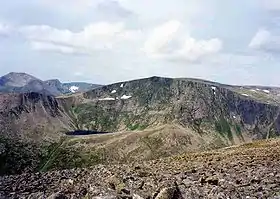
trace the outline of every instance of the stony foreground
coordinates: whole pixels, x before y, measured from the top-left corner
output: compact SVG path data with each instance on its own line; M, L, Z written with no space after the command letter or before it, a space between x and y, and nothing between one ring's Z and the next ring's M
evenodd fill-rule
M108 166L102 165L86 169L77 169L39 173L25 174L14 176L6 176L0 178L0 198L47 198L51 199L78 198L86 199L93 198L99 199L120 198L133 198L138 199L145 198L165 199L188 198L249 198L280 198L280 140L271 140L269 141L262 141L235 147L228 148L210 152L186 154L180 156L146 162L140 162L128 165L112 165Z

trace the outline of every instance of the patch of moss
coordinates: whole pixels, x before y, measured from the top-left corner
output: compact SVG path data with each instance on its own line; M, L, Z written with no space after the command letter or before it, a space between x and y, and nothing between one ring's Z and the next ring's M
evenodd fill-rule
M216 121L215 123L215 127L216 131L222 135L222 136L228 138L231 142L233 139L233 137L230 124L229 123L225 118L221 117L220 120Z
M75 124L76 130L87 130L104 131L111 132L115 131L119 122L118 121L118 117L119 113L113 111L109 111L105 109L105 107L100 106L97 104L93 104L87 103L85 104L81 104L73 108L72 107L73 116L73 120Z
M52 147L52 145L47 144L43 145L25 141L20 141L16 139L12 139L3 137L0 137L0 175L8 175L19 174L23 172L34 172L38 171L41 166L43 161L46 160Z
M103 151L99 149L96 149L92 148L89 150L82 149L78 147L73 147L72 145L68 145L68 141L59 146L50 154L49 158L41 169L40 171L46 171L56 169L69 169L77 167L87 167L105 162L105 156Z
M138 123L136 124L132 125L134 124L129 124L128 123L127 128L132 131L137 130L143 130L147 128L148 126L149 125L145 124L142 125Z

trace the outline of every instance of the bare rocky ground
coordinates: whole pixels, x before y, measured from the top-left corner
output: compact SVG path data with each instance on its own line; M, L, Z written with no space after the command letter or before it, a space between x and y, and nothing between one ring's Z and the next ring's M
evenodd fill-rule
M280 140L276 139L267 141L260 141L239 146L201 153L190 153L179 156L156 160L143 162L136 162L132 164L124 165L100 165L90 168L83 169L79 168L70 170L54 171L43 173L28 173L20 175L10 176L5 176L0 178L0 198L27 198L34 199L42 198L54 199L75 198L87 199L91 198L104 199L124 198L145 199L151 198L159 199L200 198L221 198L219 199L238 198L250 199L257 198L280 198Z

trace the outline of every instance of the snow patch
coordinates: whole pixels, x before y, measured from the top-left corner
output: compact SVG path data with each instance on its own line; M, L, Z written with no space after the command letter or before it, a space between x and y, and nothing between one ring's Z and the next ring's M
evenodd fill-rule
M241 94L244 96L248 97L250 95L246 94Z
M236 119L236 117L237 116L233 115L233 118Z
M123 95L121 98L122 99L130 99L132 96Z
M258 88L255 90L260 91L260 89Z
M263 90L263 92L267 93L271 93L270 92L269 90Z
M249 91L256 92L258 92L256 90L252 89Z
M114 101L116 99L114 98L106 97L108 98L97 99L100 101Z
M212 88L211 86L212 90L214 90L215 92L216 88L217 87L212 86Z
M216 95L216 87L212 86L211 88L214 92L214 95Z
M78 91L79 89L80 88L76 86L72 86L68 89L73 93L74 93Z
M119 87L123 88L124 86L124 84L120 84L122 85Z
M117 92L118 91L114 90L111 92L113 94Z

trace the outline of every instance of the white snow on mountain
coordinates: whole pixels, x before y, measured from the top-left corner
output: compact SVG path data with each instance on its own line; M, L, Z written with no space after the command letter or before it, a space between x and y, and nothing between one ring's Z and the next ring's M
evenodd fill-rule
M263 90L263 92L267 93L271 93L270 92L269 90Z
M121 98L122 99L128 99L132 97L132 96L123 95Z
M80 88L76 86L72 86L68 89L73 93L74 93L78 91L79 89Z
M100 101L114 101L116 99L114 98L106 97L108 98L97 99Z

